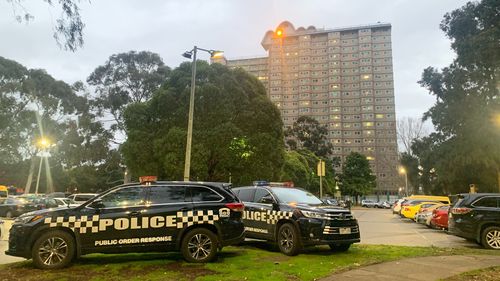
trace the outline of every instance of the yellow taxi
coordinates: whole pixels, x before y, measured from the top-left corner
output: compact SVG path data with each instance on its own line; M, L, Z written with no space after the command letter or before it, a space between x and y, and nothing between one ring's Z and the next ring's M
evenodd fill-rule
M409 202L409 204L401 208L401 216L404 217L414 220L415 216L421 208L423 205L434 204L438 205L436 204L442 205L442 203L438 201L428 201L416 200Z

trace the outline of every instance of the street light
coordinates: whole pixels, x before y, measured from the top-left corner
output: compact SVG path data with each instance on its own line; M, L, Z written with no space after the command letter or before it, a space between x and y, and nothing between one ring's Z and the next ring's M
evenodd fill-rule
M400 167L399 172L400 174L404 174L405 176L405 196L408 196L408 181L407 172L405 168L404 167Z
M184 177L184 181L189 181L190 175L191 147L192 141L193 118L194 110L195 79L196 77L196 56L198 50L206 52L210 54L212 58L216 57L220 57L223 55L223 51L211 50L205 49L195 46L191 51L187 51L182 54L183 57L190 59L192 58L192 69L191 86L189 107L188 124L187 138L185 158Z
M36 186L35 190L35 194L38 194L38 191L41 173L43 161L44 154L46 154L49 147L53 145L52 144L48 138L42 136L36 143L37 147L41 149L40 156L40 161L38 173Z

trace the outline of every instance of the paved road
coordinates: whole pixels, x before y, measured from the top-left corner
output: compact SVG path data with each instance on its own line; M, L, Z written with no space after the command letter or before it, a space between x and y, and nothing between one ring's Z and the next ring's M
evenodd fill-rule
M381 244L405 246L421 246L452 247L468 247L477 248L480 246L461 238L448 234L444 231L427 228L426 226L412 222L408 219L402 219L397 215L392 215L392 210L367 208L356 208L352 210L359 223L361 232L361 244Z

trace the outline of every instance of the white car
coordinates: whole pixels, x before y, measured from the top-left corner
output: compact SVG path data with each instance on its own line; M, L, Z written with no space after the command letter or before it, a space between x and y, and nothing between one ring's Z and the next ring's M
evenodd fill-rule
M67 198L72 200L74 203L79 205L82 204L98 195L99 194L91 193L79 193L77 194L73 194L67 197Z
M370 208L375 207L377 203L375 201L371 200L362 200L361 205L362 207L366 207Z
M59 207L65 206L72 207L76 207L80 205L80 204L74 202L72 199L68 198L53 198L57 203Z

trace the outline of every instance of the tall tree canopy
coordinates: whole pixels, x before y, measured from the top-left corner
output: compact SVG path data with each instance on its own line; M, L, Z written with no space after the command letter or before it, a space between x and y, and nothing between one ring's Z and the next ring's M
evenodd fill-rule
M56 19L53 36L59 46L67 50L75 52L80 47L82 47L84 42L83 37L83 30L85 26L81 19L79 4L81 0L42 0L51 6L56 6L60 11L60 16ZM34 17L30 12L24 0L6 0L11 3L15 17L18 22L30 22Z
M110 56L109 60L103 65L96 68L86 81L91 85L95 86L98 96L95 103L104 113L110 113L114 118L116 122L111 127L112 130L123 130L123 112L126 106L131 103L148 101L152 96L154 91L158 90L167 79L170 69L164 65L163 61L158 54L146 51L137 52L131 51L127 53L121 53Z
M277 179L284 160L284 151L282 123L278 109L267 98L264 86L254 77L240 69L232 70L219 64L208 65L205 61L197 61L197 68L191 170L191 180L220 181L227 181L231 178L236 184L247 184L257 179ZM183 63L173 71L161 89L155 93L150 101L130 104L127 108L124 115L127 139L123 146L123 152L127 165L135 176L147 174L155 174L164 179L177 180L182 179L184 163L191 71L191 63Z
M318 156L323 157L329 156L332 152L332 144L328 142L326 137L328 133L326 126L321 126L317 120L309 116L300 116L290 129L286 130L285 135L287 139L286 143L291 150L303 149L308 149Z
M432 120L437 133L432 135L433 139L437 146L434 151L441 156L434 164L438 179L450 186L451 192L467 192L469 184L475 183L479 185L480 191L487 191L498 190L495 186L500 185L500 147L498 143L500 136L500 128L494 123L500 114L500 90L498 86L500 71L500 2L495 0L484 0L480 2L470 2L461 8L445 15L440 27L452 41L451 45L457 56L450 66L440 70L430 67L424 70L420 84L436 97L436 103L425 113L424 118Z
M50 164L55 190L63 191L71 185L85 191L90 189L104 188L121 177L122 172L116 173L119 168L119 157L111 156L117 152L110 151L109 142L112 136L104 129L92 111L86 94L82 92L82 83L77 83L72 86L53 78L43 70L37 69L28 69L14 61L0 57L0 183L24 187L30 174L33 174L34 162L38 163L38 149L35 144L38 138L43 136L55 145L50 148ZM82 173L88 174L89 170L101 176L92 179L100 184L91 185L79 179ZM45 181L50 178L43 172L41 184L41 191L46 191Z
M359 153L355 152L351 152L346 158L345 162L342 169L342 175L340 176L341 182L340 189L343 195L357 196L361 196L371 194L376 186L376 178L373 174L369 165L369 162L365 156Z

